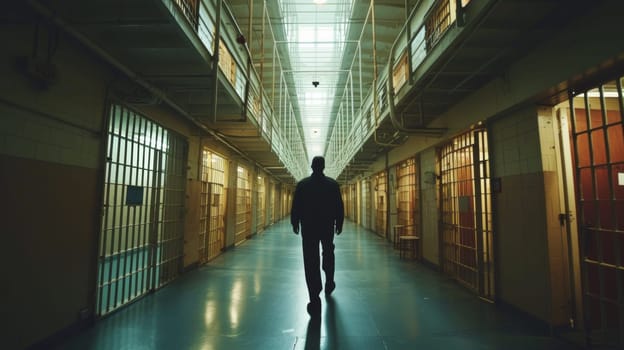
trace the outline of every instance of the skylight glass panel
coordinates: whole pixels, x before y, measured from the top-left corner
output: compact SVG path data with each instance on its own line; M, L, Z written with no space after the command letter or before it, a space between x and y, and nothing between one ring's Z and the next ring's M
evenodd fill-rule
M291 72L300 109L301 125L304 133L303 137L308 156L324 155L326 151L326 144L329 133L329 127L332 121L331 109L337 92L343 91L342 87L337 86L340 74L347 74L340 70L348 22L351 10L352 0L280 0L280 5L285 21L289 58L292 68Z

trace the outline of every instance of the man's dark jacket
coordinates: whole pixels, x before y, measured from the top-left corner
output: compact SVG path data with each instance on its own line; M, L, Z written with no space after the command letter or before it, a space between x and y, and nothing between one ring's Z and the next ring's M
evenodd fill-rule
M339 186L336 181L326 176L321 172L315 172L311 176L304 179L298 183L294 194L291 215L291 224L296 227L301 223L302 234L311 234L334 233L334 225L338 232L342 231L342 227L344 219L344 208Z

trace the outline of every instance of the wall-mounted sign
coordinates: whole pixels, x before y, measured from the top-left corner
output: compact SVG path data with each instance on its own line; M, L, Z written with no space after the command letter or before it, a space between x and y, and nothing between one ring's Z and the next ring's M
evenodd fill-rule
M500 177L496 177L491 179L491 189L493 193L501 193L502 191L502 182Z
M126 205L142 205L143 203L143 196L144 188L141 186L129 186L131 185L127 186L126 201Z

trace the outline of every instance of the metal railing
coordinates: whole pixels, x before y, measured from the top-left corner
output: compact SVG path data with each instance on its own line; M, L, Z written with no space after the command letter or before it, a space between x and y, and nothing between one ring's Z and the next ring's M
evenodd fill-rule
M280 125L278 121L292 119L292 108L280 108L276 110L272 107L274 102L269 98L258 73L253 65L250 51L247 46L239 42L242 33L231 11L225 2L219 4L219 0L173 0L195 31L200 41L211 55L215 55L215 40L217 31L219 32L219 60L218 65L220 72L235 92L244 110L245 114L258 129L258 134L270 144L272 150L284 164L292 175L298 180L307 174L307 164L302 135L298 132L289 132L285 125ZM278 93L286 99L291 97L286 93ZM286 90L286 84L281 84L279 90ZM284 106L292 106L291 101L285 101ZM278 59L279 71L283 71L281 63ZM290 129L299 129L290 125ZM217 13L219 7L222 13ZM216 24L219 17L220 23ZM222 30L216 30L219 26Z
M395 101L394 89L408 88L415 72L452 26L470 0L439 0L425 8L418 6L413 10L394 43L387 69L373 78L376 82L362 99L361 61L358 83L351 74L346 82L339 106L335 125L331 132L326 153L328 174L335 177L339 175L363 145L373 134L381 121L389 115ZM221 18L221 28L229 29L220 31L219 69L236 93L247 115L258 128L259 135L269 143L273 151L297 180L304 177L308 171L306 152L303 148L303 138L296 123L290 95L283 92L287 89L281 62L277 59L280 76L278 109L273 108L275 101L268 97L259 75L251 61L251 55L248 47L236 41L242 33L225 1L221 5L221 14L216 14L219 0L174 0L196 32L199 38L209 52L214 55L217 27L216 18ZM353 96L353 84L359 85L360 96ZM353 74L357 73L355 56L350 69ZM357 55L362 56L362 45L358 43ZM377 86L377 92L372 94L373 86ZM375 20L367 16L366 22ZM370 11L375 11L372 5ZM275 92L272 97L276 99Z
M354 107L355 112L350 123L345 123L347 130L333 130L331 134L326 158L328 166L336 176L340 174L363 145L374 133L379 124L390 112L390 104L394 103L394 89L408 88L415 72L452 26L456 19L458 13L470 2L465 0L438 0L425 9L422 5L415 8L410 15L403 28L396 38L388 65L388 69L382 70L379 76L374 77L377 83L373 84L359 106ZM350 88L346 85L341 104L353 104L353 96L345 92ZM361 45L358 45L358 55L362 56ZM355 72L355 58L350 71ZM341 125L340 114L337 119L336 125ZM373 94L373 86L377 84L377 91ZM363 86L360 80L360 88Z

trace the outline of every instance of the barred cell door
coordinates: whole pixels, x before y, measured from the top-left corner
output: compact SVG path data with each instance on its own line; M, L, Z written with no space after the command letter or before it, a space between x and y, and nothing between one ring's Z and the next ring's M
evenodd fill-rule
M592 345L622 348L624 344L624 131L623 77L574 96L570 100L572 119L573 160L575 171L577 217L580 240L582 281L585 327Z
M276 222L275 210L276 204L275 206L276 193L275 184L270 182L269 186L269 190L268 213L269 217L268 220L269 224L272 224Z
M357 222L357 193L356 184L350 184L349 186L348 184L350 208L349 209L349 217L352 221Z
M346 186L341 187L340 192L341 190L341 197L343 201L345 216L347 218L349 218L351 202L350 203L350 198L349 194L348 185Z
M372 208L371 183L370 179L362 180L362 218L363 226L368 229L372 229L371 222L371 215Z
M443 271L484 298L493 300L494 295L493 235L492 226L489 163L486 129L475 129L461 135L439 149L439 163L441 179L440 189L442 244L443 251L442 260Z
M385 171L383 171L374 176L375 188L375 232L382 237L386 237L387 233L387 176Z
M204 262L214 258L221 253L225 246L225 202L226 198L224 185L220 183L211 183L208 184L207 192L207 196L209 199L206 215L206 237L205 246L206 252Z
M265 214L266 210L265 185L265 181L263 176L258 176L256 189L257 193L256 214L256 231L259 233L263 231L266 224Z
M110 108L103 205L98 260L97 302L96 315L104 315L169 282L177 277L182 267L183 219L184 212L187 144L184 139L137 113L121 105L113 104Z
M224 234L225 230L224 225L224 219L226 202L225 189L225 159L205 148L202 152L202 171L201 178L202 192L200 198L200 219L199 242L199 255L200 263L204 263L219 255L225 246Z
M409 235L420 235L420 207L418 179L418 168L416 158L411 158L402 162L396 166L397 188L397 224L404 226L403 233Z
M235 243L240 243L246 239L251 233L251 199L250 176L249 172L245 167L238 166L237 171L236 203L235 239Z

